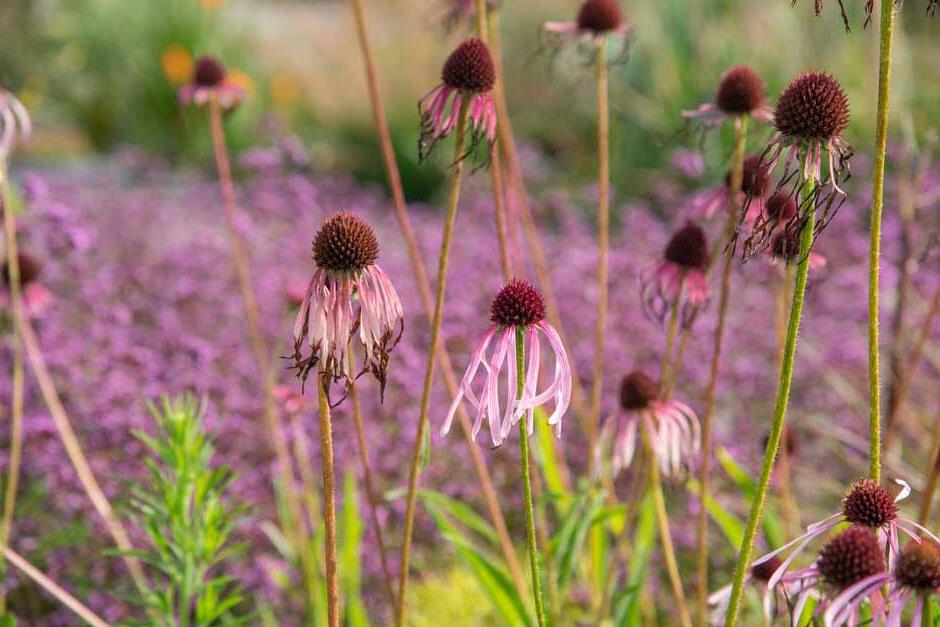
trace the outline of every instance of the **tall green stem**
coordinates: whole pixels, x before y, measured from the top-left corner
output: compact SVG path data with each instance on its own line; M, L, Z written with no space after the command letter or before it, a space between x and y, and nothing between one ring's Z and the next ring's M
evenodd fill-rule
M535 515L531 484L527 424L524 416L519 420L520 449L527 529L527 537L530 562L533 595L536 609L536 613L539 627L548 625L545 613L539 562L540 558L537 543ZM519 326L515 328L516 340L516 356L517 382L516 399L521 399L525 383L525 374L524 327Z
M881 226L884 198L884 184L891 70L891 61L894 25L894 0L881 0L881 11L878 104L875 145L875 158L873 170L869 270L868 330L869 340L869 392L870 410L869 433L869 478L880 482L881 468L880 396L879 343L879 287Z
M809 265L809 256L813 241L815 224L815 203L813 182L809 179L805 184L805 203L809 205L809 214L803 228L800 245L799 260L782 360L773 421L769 436L757 489L752 505L738 557L725 625L729 627L736 625L743 593L744 580L749 568L757 529L760 522L775 460L782 438L790 391L798 332L803 308Z
M422 393L418 428L410 467L403 542L401 551L400 568L399 595L396 624L400 627L404 625L406 596L409 572L410 552L417 495L417 481L428 424L429 405L439 341L451 241L456 220L462 176L466 125L468 114L469 98L463 98L457 121L456 134L450 191L439 260L437 287L434 313L431 328L431 335Z
M705 505L708 499L708 486L710 475L712 440L712 427L717 386L730 292L733 254L726 254L723 262L717 326L714 337L709 377L705 397L705 408L702 424L702 449L703 453L699 477L700 489L700 509L697 521L697 565L698 569L697 590L698 616L702 624L707 624L709 587L708 582L708 511ZM735 137L731 168L731 180L728 188L729 202L726 229L729 238L733 237L738 221L738 197L742 187L748 119L745 115L735 120Z

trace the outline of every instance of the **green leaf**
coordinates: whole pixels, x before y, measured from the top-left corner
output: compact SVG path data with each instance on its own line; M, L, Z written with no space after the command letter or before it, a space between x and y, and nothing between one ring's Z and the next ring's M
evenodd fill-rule
M734 460L725 447L719 447L717 454L718 461L724 470L741 491L746 500L752 501L757 491L757 484L750 473ZM785 538L785 534L779 513L772 503L767 503L762 521L762 525L768 545L772 547L782 546Z
M344 590L346 623L346 627L363 627L368 625L367 612L361 594L361 542L363 530L362 518L359 512L357 483L354 473L347 472L344 477L344 503L342 515L342 534L339 547L340 569Z
M563 519L558 531L552 539L552 558L559 588L563 589L570 580L575 568L593 519L603 503L603 494L587 492L576 499L567 516Z
M644 500L640 503L633 546L628 569L626 586L615 595L613 606L613 623L619 627L630 627L641 624L640 607L639 601L647 573L650 557L656 542L656 524L654 500L648 493Z
M715 500L710 492L706 499L705 504L707 511L714 521L718 526L733 549L737 550L741 545L744 534L744 523ZM688 490L697 497L701 496L700 490L701 490L698 480L689 480L687 486Z
M565 488L555 447L553 426L548 425L546 413L542 407L537 407L535 411L535 417L537 444L533 450L537 462L542 472L548 491L563 496L562 503L572 494Z
M453 519L462 524L491 543L494 548L499 546L498 536L488 521L481 516L471 507L467 504L438 492L427 490L422 490L418 493L427 502L431 502L442 510Z

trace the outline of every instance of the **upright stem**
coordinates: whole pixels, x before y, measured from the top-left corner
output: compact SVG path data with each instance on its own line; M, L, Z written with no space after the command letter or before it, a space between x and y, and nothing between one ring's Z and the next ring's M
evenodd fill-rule
M609 202L609 113L608 90L608 70L605 39L601 38L596 51L597 99L598 149L598 184L599 194L598 217L598 259L597 282L598 295L595 334L594 362L589 421L589 451L595 450L600 417L602 391L603 387L606 317L608 302ZM590 455L588 460L593 460L594 456Z
M697 521L697 564L698 568L697 589L698 615L702 625L707 624L709 587L708 582L709 563L708 558L708 510L705 505L708 499L712 444L712 430L717 386L728 307L730 298L732 254L725 254L722 268L717 327L715 333L705 398L705 408L702 424L702 461L699 475L700 491L700 508ZM742 187L748 119L745 115L735 119L735 137L732 158L728 213L726 225L727 237L733 237L738 220L738 197Z
M24 373L19 316L12 315L13 334L12 341L11 415L10 453L0 529L0 545L8 545L10 536L16 501L22 456L23 434ZM0 162L0 209L3 213L6 244L8 276L7 280L10 297L10 307L12 312L21 311L21 289L15 224L5 163ZM6 589L0 595L0 615L6 614ZM4 568L3 559L0 555L0 573Z
M662 549L670 582L676 602L681 624L685 627L691 627L692 623L687 603L683 592L682 583L676 559L674 546L672 542L669 522L665 503L663 495L660 471L657 458L653 451L650 435L643 426L642 433L649 460L649 473L650 487L653 496L659 530L662 543Z
M328 615L330 627L339 627L340 604L337 574L335 491L331 419L331 412L327 392L328 378L322 373L317 382L318 393L320 442L321 442L321 459L323 479L323 511L325 531L324 545L327 586Z
M439 259L437 288L434 312L431 327L431 336L423 385L418 427L409 474L409 479L405 519L404 537L401 551L400 568L399 597L397 611L397 626L404 626L405 604L409 571L410 552L417 495L418 474L426 436L430 398L439 341L451 241L457 214L463 166L463 156L469 99L463 97L457 123L454 156L455 161L452 167L451 186Z
M931 513L933 500L940 477L940 417L938 417L932 441L930 456L930 467L928 471L927 479L922 494L922 499L918 517L918 522L922 525L926 525Z
M434 306L431 288L423 257L419 247L409 218L399 171L387 122L378 82L378 75L369 41L362 0L351 0L360 48L362 52L370 99L389 185L391 189L396 219L407 249L424 312L429 320L433 317ZM472 424L466 411L462 405L456 413L478 478L490 518L498 537L503 554L515 583L521 589L525 584L525 577L510 537L496 491L482 452L471 440ZM441 375L450 396L457 395L457 379L444 343L440 341L437 358L440 364ZM494 58L499 58L494 48ZM499 40L494 36L494 44Z
M782 360L773 420L760 476L739 553L725 625L729 627L736 625L742 597L744 580L749 568L757 529L760 522L774 464L783 434L792 378L797 338L803 308L809 265L809 257L814 237L815 215L815 200L813 194L813 182L809 179L805 184L806 202L810 207L810 212L802 231L798 266Z
M537 619L539 627L544 627L548 624L546 617L542 590L534 506L532 494L528 440L527 422L524 415L519 421L520 449L527 529L527 537L531 572L532 588L536 611ZM516 398L521 399L524 390L525 380L525 373L524 328L520 326L515 328L516 340L516 355L517 383Z
M677 296L670 309L670 315L667 329L663 354L661 359L660 374L660 387L667 385L670 376L670 370L669 366L672 358L673 347L678 328L679 301L681 297L681 280L680 286Z
M881 0L881 19L878 103L873 174L871 226L869 260L869 297L868 306L870 422L869 427L869 478L880 482L881 468L879 338L879 288L881 223L884 198L884 179L885 171L892 47L894 26L894 0Z

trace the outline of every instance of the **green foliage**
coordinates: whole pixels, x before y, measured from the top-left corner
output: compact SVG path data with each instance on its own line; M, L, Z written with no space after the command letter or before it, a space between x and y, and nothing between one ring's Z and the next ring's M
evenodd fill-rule
M157 428L155 437L139 432L135 435L148 448L149 456L144 461L150 475L146 484L135 486L133 493L134 522L145 532L150 547L134 554L150 567L150 589L141 592L141 600L152 620L146 624L201 627L247 623L242 594L234 580L223 572L223 566L244 547L232 541L232 535L245 511L243 507L230 505L224 496L235 477L227 468L213 468L213 446L203 424L204 405L188 396L176 399L164 398L159 406L150 406Z

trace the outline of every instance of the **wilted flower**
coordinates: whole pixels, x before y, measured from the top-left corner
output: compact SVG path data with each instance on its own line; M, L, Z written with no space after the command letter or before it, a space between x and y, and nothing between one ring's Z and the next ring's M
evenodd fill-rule
M495 141L497 118L491 92L494 86L496 77L494 63L487 45L479 38L471 38L459 45L446 60L442 70L442 82L418 102L421 121L419 145L419 158L423 160L430 155L438 141L450 135L456 128L462 106L466 103L468 114L467 121L471 139L467 154L471 153L484 139L490 144Z
M179 104L203 106L214 100L225 110L231 109L241 103L245 96L245 91L243 87L230 79L224 65L214 57L204 56L197 60L194 66L193 75L190 83L181 87L178 93Z
M694 223L688 222L670 238L665 250L664 258L641 278L641 297L646 313L655 320L662 323L674 306L679 308L679 319L683 328L689 328L709 301L709 288L706 273L709 261L707 242L704 230Z
M650 439L652 450L664 475L669 476L676 475L689 466L700 450L701 438L699 421L692 409L680 401L661 398L660 384L641 371L635 369L623 378L620 388L620 411L607 420L601 442L612 441L612 470L615 475L631 464L635 453L639 428L645 429Z
M379 247L377 238L371 227L359 217L347 212L340 212L327 219L315 236L312 247L314 259L318 267L309 284L294 326L294 367L302 380L320 363L325 377L334 381L353 379L368 370L379 382L383 395L390 352L399 341L404 326L402 306L392 282L376 263ZM357 330L364 352L362 372L351 373L347 351ZM304 343L311 349L308 356L303 355Z
M840 184L849 176L849 162L853 151L842 135L849 122L849 110L847 98L838 81L830 75L819 72L806 72L792 79L780 97L774 115L777 132L761 156L761 161L771 174L782 160L784 168L776 189L797 200L798 213L789 220L771 219L765 213L754 221L750 234L744 242L744 256L747 257L770 244L772 235L778 226L800 231L810 213L822 208L814 227L817 234L826 227L838 208L836 198L845 196ZM811 185L813 192L807 199L801 198L803 190ZM823 176L823 162L827 163L827 173Z
M437 4L435 13L439 14L433 19L438 22L449 32L453 30L462 22L472 20L476 15L476 0L440 0ZM488 9L493 9L499 6L497 0L487 0L486 4Z
M776 589L771 589L766 585L775 571L780 565L780 559L774 558L767 562L752 567L745 576L744 581L745 586L751 584L760 589L762 596L762 607L766 624L772 624L773 619L777 612L776 601ZM709 616L709 624L714 625L724 625L733 585L728 584L709 595L708 602L712 609Z
M32 127L30 117L26 109L13 94L0 88L0 160L6 161L15 142L25 140L31 133Z
M800 262L800 248L801 232L785 228L773 236L772 244L768 252L773 261L788 265ZM826 258L812 249L809 253L809 267L814 270L823 268L826 264ZM778 193L768 201L768 205L776 199L780 199L780 206L775 208L787 212L791 210L789 206L792 202L792 211L796 210L794 201L783 194Z
M770 109L766 106L764 84L755 71L748 66L740 65L731 68L722 75L713 101L701 104L698 108L681 113L685 119L696 122L704 128L711 128L719 126L729 119L745 116L749 116L761 122L773 123L773 115Z
M615 0L585 0L580 8L575 22L546 22L543 27L545 32L558 38L556 46L568 42L588 44L593 52L606 37L611 35L624 37L630 33L632 26L623 21L621 11Z
M760 155L749 155L743 160L742 179L739 204L743 204L744 199L750 198L743 220L749 225L759 218L763 210L764 198L770 187L770 174L766 164L761 163ZM702 214L705 219L711 219L719 209L728 207L730 200L731 171L726 174L722 185L706 191L695 200L694 208Z
M457 394L452 403L442 430L443 435L449 431L460 402L465 396L477 410L471 436L474 440L487 418L494 446L499 446L509 434L511 429L522 417L526 416L529 436L534 432L534 409L552 400L555 407L547 422L555 428L556 436L560 437L563 417L570 403L572 388L572 373L569 360L558 333L545 319L544 303L539 292L527 282L513 278L494 298L491 308L491 326L486 332L474 352ZM538 392L541 353L539 331L546 336L554 357L555 365L551 383L542 391ZM521 395L517 398L518 375L516 366L517 332L521 332L527 361ZM501 411L499 377L505 366L508 392L505 409ZM478 398L472 387L477 373L481 366L486 370L485 382Z
M19 270L19 278L22 289L21 296L22 310L26 316L32 318L40 316L53 301L53 295L39 279L42 271L41 265L34 257L19 251L17 255ZM10 280L8 264L5 260L0 268L5 289L2 294L2 301L5 305L9 305L9 294L8 289Z

